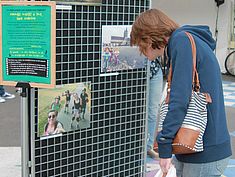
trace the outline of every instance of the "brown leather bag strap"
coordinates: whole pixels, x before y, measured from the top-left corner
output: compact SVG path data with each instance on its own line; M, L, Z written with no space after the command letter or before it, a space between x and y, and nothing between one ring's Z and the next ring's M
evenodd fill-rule
M170 62L170 66L168 74L167 83L167 94L165 100L166 103L169 103L170 95L170 91L172 76L172 65ZM169 48L164 49L166 50L166 55L168 62L169 60L167 53L167 49Z
M192 35L190 33L186 32L185 32L189 39L191 44L192 50L193 64L192 69L193 67L192 78L192 86L194 87L195 91L199 91L200 87L200 84L197 70L196 69L196 45ZM169 74L168 72L167 87L167 95L165 101L167 103L169 103L170 95L170 90L172 78L172 63L170 63Z
M200 89L200 84L198 74L196 67L196 45L192 35L190 33L186 32L185 32L188 37L190 40L192 48L193 62L193 77L192 75L193 81L192 79L193 83L193 87L195 88L192 88L196 90L194 91L199 91Z

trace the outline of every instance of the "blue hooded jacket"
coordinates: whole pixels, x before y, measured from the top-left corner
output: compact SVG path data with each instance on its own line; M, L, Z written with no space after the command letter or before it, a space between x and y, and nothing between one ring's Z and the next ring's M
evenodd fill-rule
M185 32L189 32L193 36L196 46L196 58L197 60L196 65L199 76L200 84L200 92L209 93L213 102L207 105L208 117L207 125L203 139L204 147L204 151L199 153L184 155L176 155L176 157L179 161L191 163L202 163L211 162L223 159L231 155L230 137L227 128L223 92L221 74L218 62L213 52L216 45L208 26L191 26L187 25L176 29L169 38L167 54L172 63L173 74L171 86L169 108L163 126L163 130L158 134L157 139L159 146L159 154L160 158L170 158L172 155L172 148L171 144L177 132L181 125L186 114L187 108L192 90L192 50L190 41Z

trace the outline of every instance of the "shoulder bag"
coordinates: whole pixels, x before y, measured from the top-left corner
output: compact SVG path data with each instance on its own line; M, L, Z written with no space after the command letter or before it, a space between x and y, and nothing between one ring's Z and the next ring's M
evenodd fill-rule
M195 42L191 34L187 32L185 32L189 39L192 47L193 65L193 72L192 79L193 77L192 89L192 93L188 108L187 107L187 112L182 124L175 137L172 144L172 150L173 150L172 154L187 154L199 152L203 151L203 135L206 128L207 122L207 109L206 105L212 102L210 95L207 93L200 93L200 85L199 80L198 73L196 69L196 47ZM168 105L170 97L170 89L172 77L172 63L169 70L167 85L167 94L166 98L162 103L160 107L159 123L158 127L158 131L161 131L164 123L165 117L168 111ZM158 145L153 149L158 152Z

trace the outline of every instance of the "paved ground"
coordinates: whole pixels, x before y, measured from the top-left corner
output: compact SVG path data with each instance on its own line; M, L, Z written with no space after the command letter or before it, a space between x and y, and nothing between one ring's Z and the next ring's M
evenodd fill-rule
M0 177L21 177L21 153L20 142L21 144L20 129L21 126L20 121L20 99L19 95L16 94L16 98L11 100L7 100L5 103L1 103L0 106ZM15 94L15 88L13 87L5 87L6 91Z
M21 177L21 148L19 147L0 147L0 177Z
M20 122L20 97L17 93L16 96L16 98L11 100L7 100L5 103L1 103L0 106L0 147L19 146L20 146ZM5 90L10 93L16 93L14 87L5 87Z
M0 147L0 177L21 177L20 159L21 157L20 152L21 154L20 147L20 98L16 93L16 99L9 100L5 103L0 104ZM225 93L225 97L226 111L228 122L228 126L232 141L233 147L233 153L235 150L235 121L234 117L235 113L235 77L230 77L223 74L223 83ZM148 157L147 162L147 177L153 177L159 168L158 161L152 159ZM235 155L234 152L229 164L223 176L230 177L235 177ZM11 87L5 87L7 91L11 93L15 93L15 89Z

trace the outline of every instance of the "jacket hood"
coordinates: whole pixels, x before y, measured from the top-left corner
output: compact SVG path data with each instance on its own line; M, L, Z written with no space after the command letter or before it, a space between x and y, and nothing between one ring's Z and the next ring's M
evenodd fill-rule
M183 26L177 29L173 34L173 36L175 32L186 31L196 36L208 44L209 47L213 50L214 50L216 46L216 42L215 41L212 37L212 34L208 26L199 25L197 26L196 26L187 25Z

